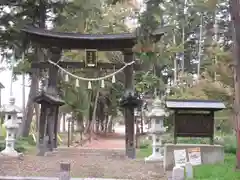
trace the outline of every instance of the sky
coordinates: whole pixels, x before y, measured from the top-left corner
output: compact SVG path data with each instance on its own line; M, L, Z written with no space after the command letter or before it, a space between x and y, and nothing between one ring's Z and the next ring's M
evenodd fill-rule
M3 104L7 104L9 103L10 93L11 76L11 72L10 70L7 70L0 72L0 81L5 87L6 88L2 89L2 106ZM15 97L16 101L16 105L22 108L23 97L22 94L22 77L20 76L18 76L18 80L13 82L13 96ZM29 87L25 87L25 99L27 103L27 99L29 92ZM28 78L26 78L26 84L28 84Z
M0 81L5 87L1 92L1 100L2 100L1 104L8 104L9 102L10 95L11 77L11 72L10 70L7 70L0 72ZM22 108L23 101L22 88L23 90L22 81L22 76L18 76L16 81L13 82L13 96L14 96L16 100L15 104L20 107ZM25 102L27 102L29 91L30 88L29 87L25 87ZM136 26L136 21L132 20L130 23L128 20L127 25L132 26ZM143 0L137 0L138 3L143 4ZM28 84L28 79L26 76L26 84ZM139 9L144 9L141 5L141 8ZM1 67L2 67L1 63L0 66Z

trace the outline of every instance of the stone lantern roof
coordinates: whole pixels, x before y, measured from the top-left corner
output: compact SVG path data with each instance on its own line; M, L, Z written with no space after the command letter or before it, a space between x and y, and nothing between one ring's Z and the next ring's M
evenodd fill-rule
M163 107L162 106L162 101L158 98L156 98L153 103L153 107L151 111L148 115L150 117L161 117L166 115L166 113Z
M21 112L21 108L19 108L19 107L15 105L15 99L14 97L10 97L9 104L4 105L0 108L0 112L7 113L11 113L9 114L15 113L19 113Z

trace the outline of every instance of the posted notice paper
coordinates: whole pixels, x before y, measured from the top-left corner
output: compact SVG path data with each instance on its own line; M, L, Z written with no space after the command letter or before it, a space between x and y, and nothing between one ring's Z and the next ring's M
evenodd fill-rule
M202 164L201 155L201 153L200 148L190 148L186 151L188 151L188 155L189 161L193 166Z
M184 149L180 150L174 150L174 154L175 166L182 166L180 167L185 166L185 165L187 161L187 159L186 150Z

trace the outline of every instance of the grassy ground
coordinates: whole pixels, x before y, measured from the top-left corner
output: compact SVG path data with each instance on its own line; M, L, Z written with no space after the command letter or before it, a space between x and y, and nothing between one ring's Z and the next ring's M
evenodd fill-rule
M223 164L208 165L204 165L198 166L194 168L194 179L201 180L239 180L240 178L240 171L236 171L235 169L236 159L234 154L226 154L225 156L225 160Z
M137 158L143 159L144 158L149 156L150 154L151 156L152 150L152 149L148 147L149 148L145 148L139 149L137 151Z
M207 165L202 165L194 167L194 180L240 180L240 171L235 171L235 167L236 161L235 154L225 154L225 160L223 164ZM151 148L143 148L138 150L137 155L138 158L143 158L148 156L151 155Z

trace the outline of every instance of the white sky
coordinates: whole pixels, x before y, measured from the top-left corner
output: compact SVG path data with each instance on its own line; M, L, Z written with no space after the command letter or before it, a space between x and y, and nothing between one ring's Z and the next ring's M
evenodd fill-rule
M9 102L10 92L11 76L11 72L10 70L7 70L0 72L0 81L5 87L6 88L2 89L1 100L2 98L2 105L4 104L8 104ZM23 99L22 92L22 77L20 76L18 76L18 80L13 82L13 95L16 99L16 105L22 108ZM30 87L29 89L29 87L25 87L25 99L27 103L27 101ZM133 21L126 23L131 26L136 26L136 22L133 19ZM143 2L143 0L135 0L139 3L142 4ZM28 84L28 79L26 76L26 84ZM141 9L143 9L145 8L141 6Z
M2 72L0 72L0 81L5 87L6 88L2 89L2 104L7 104L9 102L10 92L11 76L11 72L10 70L6 70ZM23 99L22 92L22 78L23 77L19 76L17 81L13 82L13 95L16 99L16 105L20 107L22 107L22 97ZM29 92L29 87L25 87L25 93L26 101L27 103L27 99ZM26 84L28 84L28 78L26 78Z

